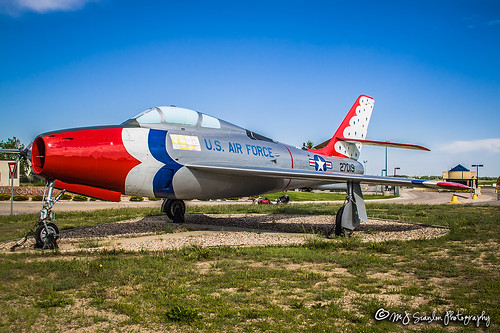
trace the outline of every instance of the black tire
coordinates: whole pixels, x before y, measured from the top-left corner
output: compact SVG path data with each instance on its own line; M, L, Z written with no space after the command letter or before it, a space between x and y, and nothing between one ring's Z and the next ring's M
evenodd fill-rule
M336 236L340 236L345 233L344 232L344 231L341 224L342 222L342 218L344 207L343 205L338 211L336 215L335 226L335 234Z
M166 214L168 218L172 220L173 219L173 215L170 209L171 205L171 199L164 199L162 204L161 207L161 211Z
M55 223L49 222L47 225L48 233L43 223L38 226L35 232L35 242L36 240L35 246L36 248L49 249L57 249L57 241L59 238L59 230Z
M185 210L186 210L185 204L182 200L172 199L168 199L162 203L162 210L173 222L178 223L183 223L184 221Z

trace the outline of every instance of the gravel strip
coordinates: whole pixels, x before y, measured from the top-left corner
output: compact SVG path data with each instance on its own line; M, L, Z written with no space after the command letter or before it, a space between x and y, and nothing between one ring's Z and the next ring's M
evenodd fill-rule
M62 252L71 252L84 250L85 242L92 243L93 247L87 250L115 249L131 251L173 249L196 244L204 247L217 246L262 246L300 244L305 242L308 234L314 233L321 234L327 234L332 231L336 216L328 215L310 215L304 216L288 215L230 214L188 214L186 218L186 224L170 224L165 216L154 216L90 227L79 228L62 231L59 243ZM369 223L361 224L353 235L365 242L378 242L390 240L405 240L437 238L448 232L447 228L406 222L375 219L370 219ZM0 243L0 250L7 251L15 242ZM33 248L34 240L30 238L23 248L28 249Z
M115 247L117 249L131 251L149 250L155 251L167 249L179 249L187 246L198 245L204 247L227 246L255 246L288 245L305 243L305 236L295 236L247 232L221 232L209 235L192 236L177 238L160 239L153 241L142 241L125 244L120 244Z

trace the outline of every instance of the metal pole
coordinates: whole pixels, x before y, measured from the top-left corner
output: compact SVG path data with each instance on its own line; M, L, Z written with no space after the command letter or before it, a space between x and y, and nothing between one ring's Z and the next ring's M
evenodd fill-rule
M388 168L387 170L388 165L387 160L389 159L387 158L388 152L388 148L389 147L385 146L385 175L387 178L388 172ZM384 186L383 188L387 191L388 190L388 186Z
M479 178L478 171L479 165L476 165L476 188L478 188L478 184Z
M476 167L476 188L480 187L479 186L478 182L479 182L478 168L480 167L484 167L483 166L482 164L478 164L474 165L470 165L473 167Z
M9 175L11 180L11 201L10 214L12 217L13 213L13 198L14 194L13 190L14 186L14 178L9 171Z
M384 187L386 186L382 185L381 186L381 195L384 195ZM386 169L382 169L381 174L382 177L384 174L384 170L387 175L387 173Z
M394 186L394 195L399 195L399 187L395 185ZM398 170L401 168L399 167L395 167L394 170L394 177L396 177L396 170Z
M385 175L387 178L387 159L388 149L386 145L385 150Z

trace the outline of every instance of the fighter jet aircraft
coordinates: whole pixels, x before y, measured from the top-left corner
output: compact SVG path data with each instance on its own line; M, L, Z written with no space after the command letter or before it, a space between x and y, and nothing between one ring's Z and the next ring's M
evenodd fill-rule
M469 188L461 184L401 178L364 175L363 165L357 161L363 144L387 146L423 150L429 150L423 146L382 141L366 140L367 130L374 104L373 98L362 94L357 99L338 129L323 148L306 150L287 145L217 118L192 110L173 106L153 107L124 122L120 125L62 130L39 135L33 142L31 155L32 171L47 180L48 191L43 204L38 228L35 235L39 247L55 247L59 232L52 220L52 206L60 197L52 198L53 187L105 200L118 201L122 194L129 195L163 198L162 210L175 222L184 222L185 206L183 199L210 199L247 196L338 183L347 189L346 205L337 212L335 233L339 234L346 230L352 231L363 221L368 221L360 183L449 189L460 190Z

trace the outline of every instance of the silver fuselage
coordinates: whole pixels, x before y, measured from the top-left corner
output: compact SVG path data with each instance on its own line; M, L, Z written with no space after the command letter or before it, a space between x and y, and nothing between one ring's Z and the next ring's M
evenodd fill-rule
M173 193L165 193L160 196L181 199L197 199L220 198L248 196L307 187L313 187L330 183L303 180L267 178L256 176L240 176L217 174L191 169L183 166L194 164L199 165L224 166L263 167L273 169L285 169L308 170L354 174L363 174L362 164L352 159L336 157L320 156L311 152L264 138L237 126L221 121L223 128L215 129L171 125L147 126L152 129L167 131L166 140L166 146L167 154L177 163L182 166L173 174L172 181ZM196 138L199 143L199 149L175 149L171 139L179 137L188 138ZM345 188L345 183L339 183L339 189ZM144 193L136 192L137 196Z

